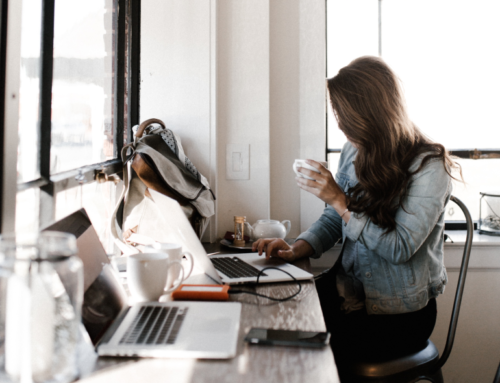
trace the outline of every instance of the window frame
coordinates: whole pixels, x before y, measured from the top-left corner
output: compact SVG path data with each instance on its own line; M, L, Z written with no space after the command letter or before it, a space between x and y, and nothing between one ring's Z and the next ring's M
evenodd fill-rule
M6 74L7 52L7 36L8 14L8 0L0 0L0 148L2 148L2 154L0 157L0 191L4 192L4 168L5 160L3 155L5 142L5 108L6 86ZM0 232L1 234L4 226L3 221L4 212L3 205L3 198L0 198Z
M496 159L500 158L500 148L467 148L463 149L450 149L449 152L452 155L461 159L481 160L492 159ZM341 153L342 148L328 148L329 117L328 110L329 107L328 92L326 92L326 102L325 114L326 134L325 153L326 161L328 161L328 155L334 153ZM328 11L328 2L334 0L325 0L325 77L328 78ZM378 52L380 57L382 57L382 0L373 0L378 2ZM466 230L466 221L445 220L445 230ZM477 229L477 219L474 222L474 228Z
M55 200L57 193L90 182L94 182L101 175L111 176L116 174L121 178L122 168L121 151L124 145L124 133L127 133L127 142L131 141L133 126L139 123L140 87L140 18L141 0L117 0L116 9L116 34L114 62L113 143L113 159L50 175L52 92L55 0L42 0L41 55L39 111L38 124L38 160L39 178L34 180L17 184L17 193L37 187L40 191L38 219L40 229L53 222L55 218ZM6 62L7 0L1 0L0 31L0 93L5 98ZM3 116L5 112L4 103L0 98L0 145L4 145L5 122ZM7 159L2 155L0 161L0 190L4 190L4 180L3 164L12 159ZM1 199L0 202L0 234L2 231L4 218ZM125 122L125 111L128 115Z

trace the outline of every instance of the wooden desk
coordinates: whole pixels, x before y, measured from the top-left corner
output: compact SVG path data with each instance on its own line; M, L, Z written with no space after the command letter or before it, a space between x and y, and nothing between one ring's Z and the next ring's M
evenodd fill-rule
M137 359L99 358L96 367L96 372L81 381L88 383L127 383L131 382L150 383L160 382L199 383L245 382L252 383L272 382L323 383L338 383L339 379L330 346L320 350L301 348L250 346L242 340L251 327L313 331L325 331L325 326L314 282L305 280L302 284L302 293L290 301L277 303L251 295L241 294L231 296L231 300L243 302L237 353L235 358L228 360L156 359ZM259 286L253 290L262 294L285 297L296 291L297 287L296 283L278 283ZM194 277L197 283L213 283L208 277L200 274ZM295 265L309 270L309 259L299 260ZM206 245L207 253L218 251L218 245Z

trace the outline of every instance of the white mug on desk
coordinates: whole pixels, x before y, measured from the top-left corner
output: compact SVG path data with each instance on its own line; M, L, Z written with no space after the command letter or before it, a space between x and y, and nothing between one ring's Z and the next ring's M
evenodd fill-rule
M180 266L176 265L169 269L169 276L167 284L167 288L171 288L174 282L180 277L181 269L182 269L183 278L181 279L186 280L190 276L194 266L193 256L188 252L182 252L182 245L177 244L173 243L156 243L152 245L155 250L169 255L169 260L179 262ZM188 268L183 261L183 257L185 257L189 263Z
M170 255L159 252L154 253L139 253L128 256L127 261L127 283L133 298L137 302L157 301L163 295L171 292L180 286L184 279L184 270L181 265L180 261L169 259ZM169 270L176 266L182 271L182 277L174 284L169 275ZM166 290L166 285L174 285Z

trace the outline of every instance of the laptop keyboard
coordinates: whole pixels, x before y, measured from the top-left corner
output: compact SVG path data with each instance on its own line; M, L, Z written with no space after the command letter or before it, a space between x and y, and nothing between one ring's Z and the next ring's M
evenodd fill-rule
M123 336L119 343L122 344L140 344L149 345L174 344L179 332L188 309L189 308L154 306L143 306Z
M257 277L260 271L254 267L247 263L237 257L218 257L214 258L211 258L212 264L213 262L215 268L222 273L232 279L237 278L253 277ZM261 273L261 276L268 276L264 273Z

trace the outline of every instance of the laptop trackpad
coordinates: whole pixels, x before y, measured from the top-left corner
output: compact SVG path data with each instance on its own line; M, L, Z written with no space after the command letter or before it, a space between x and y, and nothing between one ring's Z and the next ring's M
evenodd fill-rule
M228 331L232 324L232 320L227 318L221 318L215 319L208 319L210 320L199 321L191 326L190 331L194 333L194 332L201 333L223 333Z
M247 262L252 264L253 265L258 266L263 268L266 267L273 267L280 266L286 263L285 261L279 258L274 257L269 259L267 259L264 257L261 258L249 260Z

